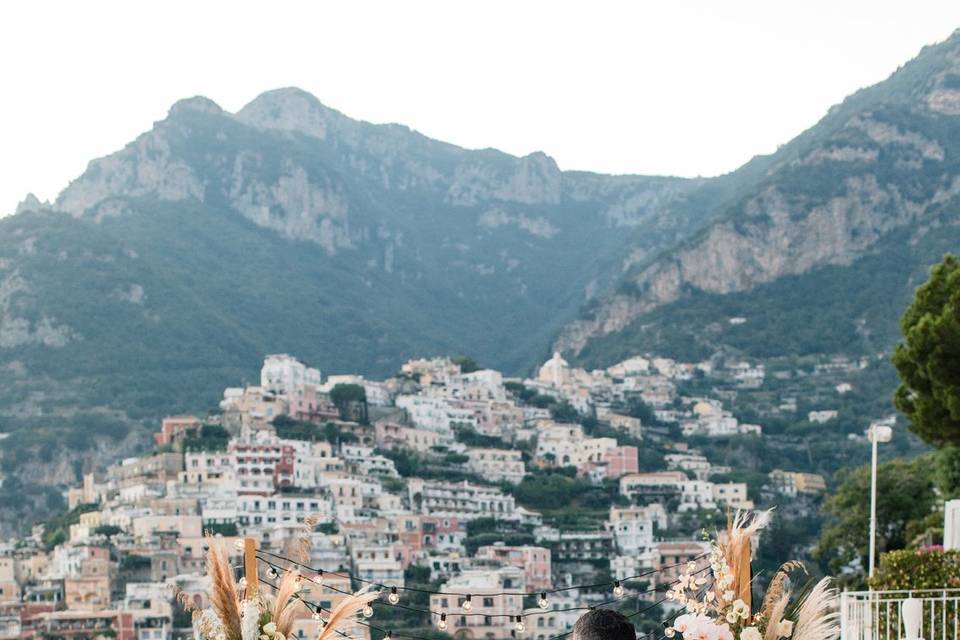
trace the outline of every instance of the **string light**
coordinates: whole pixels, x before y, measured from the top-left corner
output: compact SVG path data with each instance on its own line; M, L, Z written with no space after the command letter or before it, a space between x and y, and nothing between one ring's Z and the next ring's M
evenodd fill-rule
M371 618L374 614L373 608L369 603L363 607L362 611L362 615L366 618Z
M275 568L271 566L269 570L269 575L273 578L277 578L279 574Z
M234 545L236 549L241 551L245 549L245 542L243 539L239 538L235 540Z
M622 597L624 594L624 589L620 582L621 581L614 581L613 594L617 597Z
M446 623L447 613L442 613L438 622L437 626L440 631L447 629L447 621Z
M393 640L392 633L393 632L388 630L385 634L383 640Z
M467 594L462 604L462 608L466 611L470 611L472 608L472 594Z
M322 615L319 607L313 612L312 617L315 621L322 622Z
M396 586L392 586L387 599L389 603L394 605L398 604L400 599L399 596L398 591Z
M538 606L542 609L546 610L549 606L549 603L546 592L542 592L538 600Z
M525 626L522 615L517 615L516 618L515 628L517 632L521 633L525 630Z
M245 577L241 577L239 581L238 582L238 587L241 589L246 589L247 585L247 581Z

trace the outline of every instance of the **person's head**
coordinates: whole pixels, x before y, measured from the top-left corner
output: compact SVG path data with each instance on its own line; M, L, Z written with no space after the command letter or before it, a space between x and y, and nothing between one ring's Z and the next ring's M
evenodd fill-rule
M578 619L573 629L572 640L636 640L636 632L634 626L626 616L615 610L598 608L592 609Z

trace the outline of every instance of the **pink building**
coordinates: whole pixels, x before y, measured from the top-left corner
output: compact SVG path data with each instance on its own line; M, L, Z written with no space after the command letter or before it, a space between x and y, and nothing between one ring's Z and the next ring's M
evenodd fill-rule
M302 421L322 422L339 419L339 410L331 403L326 395L318 392L316 387L312 385L302 385L297 387L288 396L288 413L291 418Z
M606 472L609 479L617 479L624 475L629 474L638 473L638 449L634 446L618 446L607 450L604 455L604 459L607 464L607 468Z
M466 535L464 523L460 522L456 516L423 516L421 522L422 537L421 542L421 548L434 548L438 549L453 548L459 548Z
M191 416L174 416L165 418L162 422L161 430L153 434L155 441L158 446L162 446L174 443L183 437L187 431L201 427L201 422L197 417Z
M524 570L526 587L528 591L546 591L552 589L551 570L551 553L549 549L543 547L526 545L522 546L507 546L500 543L479 547L475 557L479 560L487 560L496 562L502 565L519 567Z

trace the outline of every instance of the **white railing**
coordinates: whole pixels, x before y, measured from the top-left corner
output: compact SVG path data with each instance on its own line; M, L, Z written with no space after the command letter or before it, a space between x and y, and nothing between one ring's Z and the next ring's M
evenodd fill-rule
M960 636L960 589L942 589L938 590L867 591L841 593L841 640L957 640Z

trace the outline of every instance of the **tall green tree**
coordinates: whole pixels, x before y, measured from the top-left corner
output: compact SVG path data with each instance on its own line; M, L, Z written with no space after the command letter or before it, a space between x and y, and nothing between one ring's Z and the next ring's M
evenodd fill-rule
M877 492L877 548L880 552L904 548L909 544L908 528L913 523L925 520L930 513L937 499L933 487L930 455L925 455L909 460L896 460L881 464L878 469ZM828 518L814 553L833 572L837 572L845 565L859 558L862 566L866 566L868 554L870 499L870 466L842 469L838 474L840 482L836 489L825 501L823 511Z
M960 258L948 253L941 262L933 267L929 280L918 288L913 301L900 320L904 341L895 350L893 361L902 382L895 393L894 401L897 408L909 417L911 430L934 446L960 445Z
M945 499L951 499L960 498L960 447L951 447L942 448L936 455L934 475L935 483Z
M452 358L452 362L460 366L462 374L471 373L480 370L480 366L478 364L472 357L463 355Z
M364 424L367 424L367 402L365 389L361 384L335 384L330 393L331 402L337 407L342 420L356 420Z

